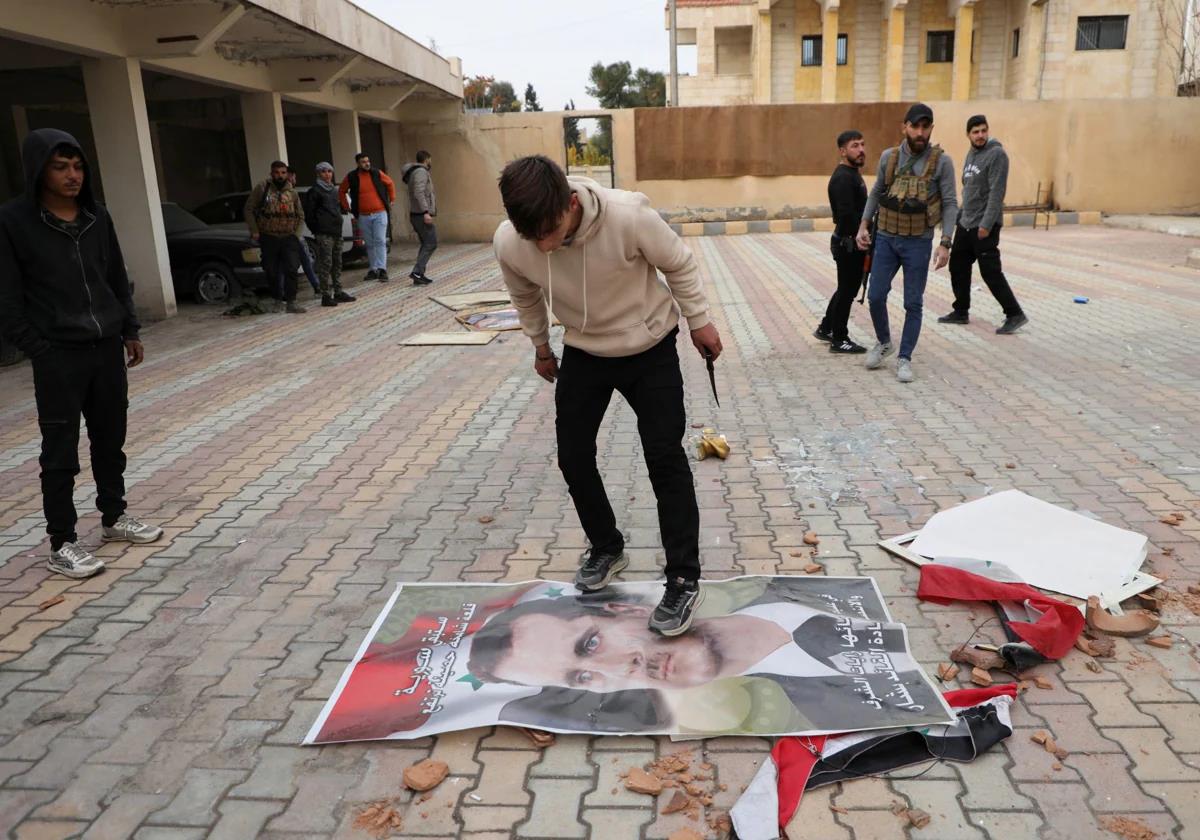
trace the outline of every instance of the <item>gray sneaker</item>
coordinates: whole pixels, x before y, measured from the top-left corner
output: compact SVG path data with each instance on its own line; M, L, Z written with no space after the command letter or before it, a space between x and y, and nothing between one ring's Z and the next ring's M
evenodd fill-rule
M604 589L618 573L628 566L628 558L624 551L614 553L610 552L600 553L590 550L585 554L575 578L575 587L583 592L594 592Z
M291 314L303 314L307 312L307 309L294 301L291 301L286 303L286 313Z
M891 355L894 350L893 343L876 343L867 354L865 362L866 369L878 369L882 364L884 358Z
M147 543L155 541L161 537L163 533L162 528L144 523L133 517L123 514L112 527L102 526L102 540L107 542L114 541L125 541L135 543Z
M687 581L682 578L676 578L666 583L663 597L649 619L648 626L650 630L664 636L671 637L681 635L689 630L695 617L695 610L703 601L704 593L697 581Z
M51 551L47 565L50 571L75 579L81 579L88 578L102 572L105 568L103 561L96 557L76 543L68 542L62 545L58 551Z
M911 361L904 358L900 358L897 363L897 379L903 383L910 383L914 380L914 376L911 365Z

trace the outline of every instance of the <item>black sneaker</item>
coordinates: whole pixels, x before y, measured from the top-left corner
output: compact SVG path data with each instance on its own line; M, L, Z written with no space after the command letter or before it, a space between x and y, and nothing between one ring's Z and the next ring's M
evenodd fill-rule
M357 300L357 298L342 290L338 290L333 297L334 301L339 303L348 302L353 302Z
M867 348L847 338L843 340L831 342L829 348L829 352L841 354L859 354L867 352Z
M336 307L338 304L336 300L333 296L327 295L321 296L321 307Z
M936 319L938 323L955 324L969 324L969 314L966 312L960 312L956 310Z
M996 329L996 333L1002 335L1006 335L1014 333L1023 326L1028 323L1028 318L1022 313L1017 315L1008 317L1002 325Z
M419 286L432 284L432 280L427 278L422 275L412 273L408 276L412 279L413 285Z
M390 279L385 269L381 269L376 272L376 276L375 278L378 282L383 283L389 282Z
M626 553L622 550L618 552L597 552L591 549L586 552L575 577L575 587L582 592L595 592L604 589L618 573L628 566L628 559Z
M370 269L364 276L363 279L364 281L377 279L378 275L378 270L374 269Z
M820 325L813 331L813 336L819 340L825 342L832 342L833 338L831 330L822 329Z
M672 637L685 633L692 625L696 608L702 603L704 594L697 581L687 581L682 578L676 578L667 582L662 600L651 615L648 624L649 629L663 636Z

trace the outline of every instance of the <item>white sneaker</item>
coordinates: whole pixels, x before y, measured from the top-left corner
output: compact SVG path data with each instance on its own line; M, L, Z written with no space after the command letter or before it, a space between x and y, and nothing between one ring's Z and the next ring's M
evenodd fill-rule
M125 541L135 543L147 543L152 542L160 538L163 532L161 528L143 523L133 517L123 514L112 527L102 526L102 541Z
M88 578L102 572L105 568L103 561L97 558L76 543L68 542L63 544L58 551L51 551L47 566L51 571L72 578L79 579Z
M897 363L897 379L903 383L910 383L914 380L914 376L911 365L911 361L904 358L900 358Z
M883 359L892 354L894 348L893 343L876 343L867 354L865 362L866 369L877 369L882 365Z

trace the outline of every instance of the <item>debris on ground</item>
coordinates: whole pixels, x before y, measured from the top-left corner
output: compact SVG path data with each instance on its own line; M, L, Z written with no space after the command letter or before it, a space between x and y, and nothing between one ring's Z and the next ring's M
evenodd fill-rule
M690 828L680 828L668 835L668 840L704 840L704 836Z
M1058 745L1052 735L1044 730L1039 730L1031 736L1031 740L1035 743L1041 745L1046 752L1051 754L1061 761L1069 756L1069 752Z
M804 568L805 574L814 574L822 572L825 569L822 565L814 563L808 563Z
M937 666L937 677L944 682L949 682L956 678L960 670L957 665L942 663Z
M1112 658L1115 654L1115 642L1109 637L1088 637L1081 635L1076 641L1076 647L1085 654L1099 658Z
M717 433L715 429L705 427L702 431L700 436L691 439L696 451L696 460L703 460L711 455L723 460L727 458L730 452L730 448L725 435Z
M1105 673L1103 667L1093 659L1088 659L1084 666L1090 671L1097 674Z
M355 819L354 827L367 832L376 838L382 838L390 835L402 829L402 818L389 801L385 800L369 804Z
M820 543L820 539L815 531L807 531L803 536L803 543L810 546L815 546Z
M1158 840L1159 834L1141 821L1131 817L1115 816L1101 817L1099 821L1102 827L1125 840Z
M38 604L37 609L40 612L44 611L64 602L65 598L63 595L59 594Z
M538 729L523 727L516 728L531 741L537 748L545 748L553 745L556 740L555 734Z
M1133 597L1139 607L1155 613L1161 612L1161 604L1160 600L1156 595L1148 593L1139 593Z
M637 793L652 795L657 795L663 791L663 780L656 776L640 768L634 767L629 770L624 783L627 789Z
M836 813L843 815L849 814L849 810L843 807L834 805L830 805L830 810Z
M907 806L901 802L893 800L890 806L890 809L893 814L899 816L907 812Z
M478 518L479 523L484 524L489 524L495 521L493 517L489 515L485 515Z
M1159 617L1148 611L1140 609L1129 610L1118 616L1109 613L1102 607L1098 596L1090 596L1087 601L1086 616L1087 626L1093 629L1112 636L1133 637L1145 635L1157 628L1159 624Z
M670 799L662 809L661 814L666 815L686 810L691 802L690 796L679 790L674 790Z
M1185 515L1181 512L1173 512L1159 518L1159 522L1165 524L1173 526L1180 526L1185 520Z
M915 829L921 829L929 825L931 818L927 812L919 809L908 809L906 813L909 822Z
M1053 685L1048 678L1041 676L1034 676L1034 682L1037 687L1042 690L1053 690Z
M978 667L973 667L971 674L971 682L982 687L987 687L991 686L993 681L991 676L988 671Z
M405 769L402 775L404 785L414 791L422 792L430 790L442 782L448 774L449 769L446 763L438 760L426 759Z
M1170 635L1159 636L1151 637L1146 640L1146 644L1162 649L1168 649L1172 647L1173 639Z
M986 671L996 669L1001 670L1006 667L1005 660L998 652L971 647L961 646L951 652L950 657L953 662L965 663Z

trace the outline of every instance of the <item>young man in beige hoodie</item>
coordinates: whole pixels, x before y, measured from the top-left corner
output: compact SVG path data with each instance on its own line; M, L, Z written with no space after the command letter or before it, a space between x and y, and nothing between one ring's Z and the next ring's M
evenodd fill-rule
M567 177L559 166L542 155L517 159L504 168L499 185L508 218L494 235L494 249L524 332L535 346L534 370L555 385L558 461L591 547L583 558L574 585L585 593L602 589L628 564L623 540L596 465L596 435L615 389L634 409L651 481L657 498L667 577L664 597L649 619L649 628L668 637L687 632L700 601L699 514L691 471L682 443L685 426L682 377L676 346L679 317L686 318L696 350L717 359L722 350L720 336L711 321L694 256L640 193L603 188L588 178ZM549 344L550 312L566 327L561 365Z

